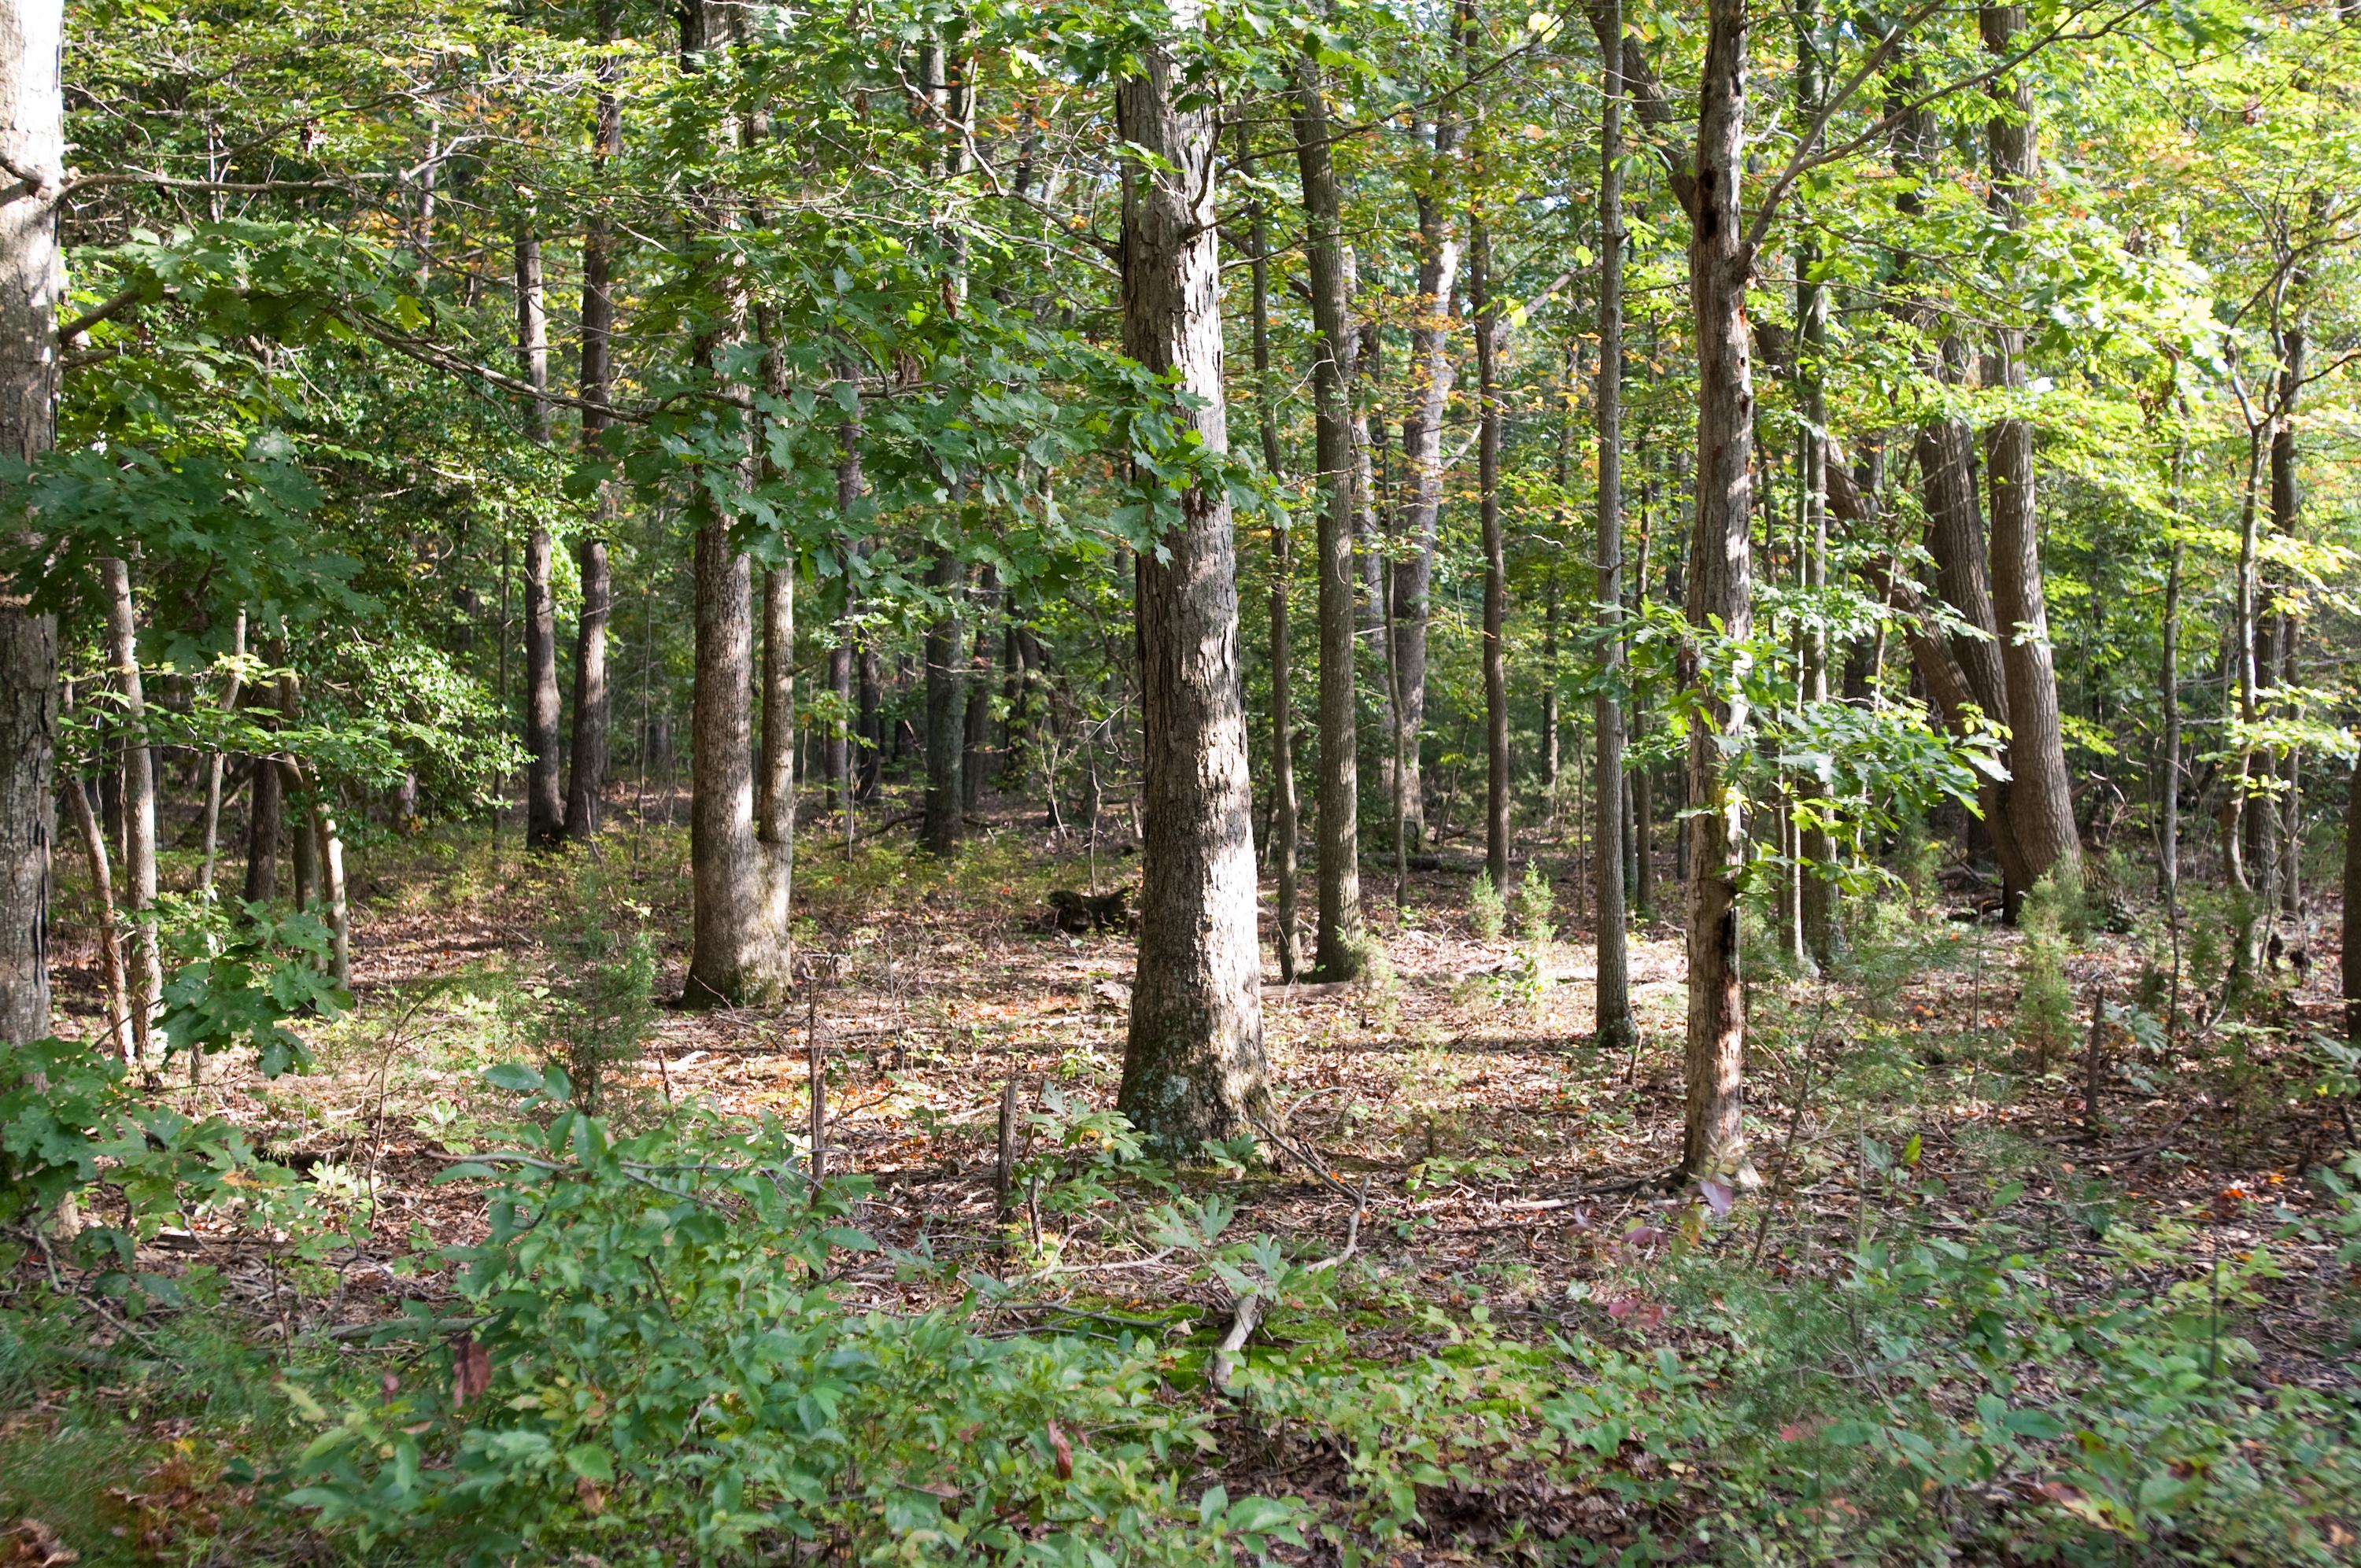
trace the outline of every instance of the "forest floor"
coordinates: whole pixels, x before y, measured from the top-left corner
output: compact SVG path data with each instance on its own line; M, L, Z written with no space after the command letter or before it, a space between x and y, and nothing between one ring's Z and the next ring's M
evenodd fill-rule
M1564 1485L1523 1457L1409 1466L1411 1508L1376 1508L1367 1450L1303 1423L1230 1414L1202 1479L1305 1501L1380 1563L1523 1562L1536 1540L1705 1557L1715 1533L1757 1528L1871 1561L1903 1550L1842 1519L1871 1483L1782 1479L1780 1454L1835 1414L1737 1367L1750 1343L1874 1393L1930 1347L1844 1300L1873 1275L1892 1310L2008 1284L1904 1277L1904 1241L1958 1254L2005 1212L2061 1322L2083 1302L2210 1292L2212 1370L2233 1336L2243 1390L2306 1389L2350 1414L2359 1369L2334 1193L2312 1174L2354 1146L2345 1098L2325 1091L2316 1036L2340 1036L2334 908L2315 908L2290 936L2265 1019L2217 1020L2192 969L2172 1038L2123 1013L2101 1030L2096 1136L2082 1106L2092 992L2127 1007L2159 966L2159 920L2075 943L2064 968L2076 1014L2068 1048L2042 1064L2018 1041L2020 936L1892 889L1861 901L1850 959L1826 980L1761 963L1751 989L1750 1119L1762 1188L1727 1204L1665 1189L1682 1135L1683 953L1675 927L1642 924L1632 952L1640 1048L1610 1058L1592 1046L1592 947L1571 876L1559 878L1555 934L1477 935L1468 903L1473 862L1446 851L1392 903L1390 867L1365 870L1362 889L1385 959L1356 986L1264 985L1264 1029L1286 1143L1272 1166L1183 1171L1180 1185L1235 1203L1231 1234L1267 1234L1299 1258L1356 1255L1357 1312L1274 1317L1249 1348L1280 1366L1405 1365L1480 1332L1726 1365L1696 1398L1745 1399L1767 1458L1754 1485L1806 1503L1733 1525L1722 1477L1644 1448L1614 1462L1651 1487ZM888 1249L846 1266L838 1286L857 1305L902 1313L958 1301L980 1272L1011 1283L986 1326L1150 1324L1175 1345L1210 1343L1230 1321L1234 1293L1201 1264L1144 1246L1128 1191L995 1193L1000 1103L1014 1083L1023 1165L1060 1140L1084 1156L1119 1079L1134 944L1125 930L1062 935L1041 918L1049 892L1136 885L1135 856L1049 834L1005 810L948 866L884 831L851 847L808 831L796 863L799 982L778 1008L662 1010L641 1058L616 1069L609 1101L624 1122L681 1101L806 1125L815 1051L826 1073L828 1163L873 1183L854 1222ZM530 1050L523 1019L537 987L560 979L567 920L624 913L657 939L659 999L679 996L688 927L686 829L644 820L620 824L596 857L531 858L478 834L383 838L356 849L355 1010L314 1032L315 1069L268 1083L235 1061L155 1089L191 1114L225 1113L275 1158L337 1173L366 1237L323 1278L299 1279L227 1229L165 1237L141 1266L212 1266L225 1301L285 1340L368 1323L437 1284L414 1260L483 1231L482 1198L437 1178L496 1132L508 1102L480 1072ZM60 1498L62 1458L9 1475L79 1405L54 1389L0 1411L0 1521L21 1514L41 1530L0 1563L38 1562L42 1539L185 1555L195 1527L164 1519L153 1497L234 1486L188 1457L203 1413L115 1392L113 1462ZM2012 1508L2048 1508L2050 1524L2002 1531L2034 1561L2081 1527L2117 1542L2170 1542L2169 1528L2113 1517L2099 1475L2036 1456L1958 1489L1985 1518L1935 1530L1983 1541ZM2014 1398L2123 1398L2020 1352ZM2350 1495L2292 1509L2332 1551L2354 1540ZM62 972L70 1008L94 1001L67 902ZM1980 1390L1965 1376L1913 1394L1965 1420ZM1826 1317L1799 1306L1806 1281L1828 1288Z

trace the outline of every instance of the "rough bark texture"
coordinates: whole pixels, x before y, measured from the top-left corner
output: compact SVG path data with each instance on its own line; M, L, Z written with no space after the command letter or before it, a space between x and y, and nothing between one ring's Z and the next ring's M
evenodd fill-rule
M1802 413L1801 533L1804 587L1815 598L1826 590L1828 550L1827 471L1828 461L1824 368L1829 291L1817 277L1820 257L1816 244L1798 248L1796 389ZM1814 962L1824 967L1833 961L1838 945L1833 864L1837 851L1833 837L1825 827L1810 825L1800 829L1797 899L1802 948ZM1807 0L1796 8L1797 98L1807 113L1818 113L1825 89L1824 62L1819 50L1819 10L1816 0ZM1829 701L1829 650L1826 630L1815 619L1803 631L1801 698L1808 705Z
M2023 417L1994 421L1985 438L1991 499L1991 567L1996 631L2006 685L2010 729L2008 796L2010 823L2025 878L2037 880L2054 869L2079 888L2080 850L2063 750L2059 700L2040 565L2031 426ZM1987 123L1994 211L2013 228L2022 224L2021 204L2037 166L2030 81L2019 73L2012 83L1992 89L2003 106ZM1994 330L1985 380L2017 391L2026 387L2021 329L2004 325ZM1980 15L1985 49L1995 56L2013 52L2026 20L2023 6L1986 6Z
M750 560L730 543L728 520L711 485L702 476L688 487L694 533L695 657L691 746L692 956L685 990L689 1003L734 1005L776 999L788 983L785 885L758 834L755 802L753 607ZM695 346L697 364L711 367L723 342L745 331L745 305L741 288L718 261L697 247L695 291L710 316ZM697 70L703 52L730 43L732 15L711 0L692 0L684 25L685 66ZM701 195L690 216L691 226L718 225L725 216ZM743 456L730 471L743 484Z
M1475 309L1479 399L1478 497L1481 542L1486 564L1481 656L1485 693L1487 747L1486 861L1496 888L1506 884L1511 846L1509 717L1503 636L1507 594L1505 553L1499 484L1504 412L1499 393L1497 359L1501 323L1491 291L1490 235L1480 212L1471 215L1471 302Z
M1271 562L1268 652L1271 674L1271 861L1275 873L1276 954L1281 981L1293 982L1299 970L1298 851L1300 816L1293 762L1291 588L1294 565L1289 516L1280 509L1273 512L1269 541ZM1257 431L1265 471L1275 482L1285 474L1269 353L1268 227L1261 201L1248 200L1252 292L1251 341L1257 396ZM1246 150L1246 131L1240 126L1240 151Z
M1686 770L1690 800L1698 809L1688 820L1686 1112L1682 1170L1689 1178L1752 1181L1743 1127L1744 1014L1740 970L1739 880L1743 865L1742 800L1722 769L1722 745L1743 745L1747 707L1737 688L1717 689L1703 664L1701 641L1717 620L1728 639L1744 639L1751 631L1752 440L1754 409L1745 293L1752 265L1739 190L1744 153L1747 0L1710 0L1690 215L1689 275L1699 372L1696 519L1687 564L1686 618L1696 635L1679 651L1676 674L1707 720L1690 726Z
M0 453L29 461L49 450L53 440L59 375L55 313L64 289L63 263L56 243L54 195L62 178L61 6L57 0L9 0L0 7L0 148L12 167L34 173L38 188L0 203ZM52 775L56 721L57 631L53 617L27 613L16 584L0 585L0 1042L22 1044L48 1036L51 1013L47 944L54 809Z
M603 789L609 767L611 713L607 668L607 631L612 615L613 587L605 534L614 517L614 497L602 488L593 528L575 546L582 596L574 652L574 698L563 831L567 839L585 842L596 837L601 827ZM603 212L592 216L584 236L579 386L586 407L581 417L581 446L586 456L595 455L609 419L600 410L611 396L611 349L614 318L611 278L613 227ZM593 160L600 167L620 149L620 111L615 96L606 84L613 73L612 62L601 60ZM601 41L611 40L616 29L611 0L598 8Z
M1603 1049L1627 1052L1638 1036L1631 1006L1624 861L1624 707L1619 687L1623 675L1621 429L1623 307L1622 128L1624 93L1620 65L1623 27L1621 0L1605 0L1597 16L1602 49L1603 115L1600 145L1599 360L1595 391L1599 464L1595 535L1596 612L1600 619L1601 685L1594 704L1597 784L1593 856L1597 903L1597 1040Z
M1137 557L1136 605L1144 734L1142 760L1143 845L1137 965L1118 1106L1157 1147L1193 1153L1204 1140L1235 1138L1271 1117L1260 1014L1257 894L1231 510L1225 488L1192 488L1179 496L1180 518L1160 539L1164 550ZM1210 452L1226 452L1212 107L1176 108L1178 68L1165 49L1150 47L1139 72L1116 89L1120 135L1162 161L1128 167L1124 186L1123 317L1126 353L1150 370L1177 373L1180 387L1199 400L1191 417Z
M1356 978L1366 963L1358 870L1355 606L1352 539L1356 507L1356 476L1347 396L1357 346L1348 324L1339 189L1331 157L1329 123L1319 69L1308 59L1300 64L1292 117L1306 224L1306 269L1315 334L1313 380L1316 463L1325 493L1317 529L1320 768L1315 798L1318 905L1314 972L1324 981Z

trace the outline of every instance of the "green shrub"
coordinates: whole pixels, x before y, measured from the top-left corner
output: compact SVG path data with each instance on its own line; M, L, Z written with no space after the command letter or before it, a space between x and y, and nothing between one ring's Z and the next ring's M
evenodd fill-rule
M2032 1053L2035 1071L2045 1071L2072 1047L2073 1002L2063 968L2068 947L2067 915L2084 905L2080 887L2068 887L2055 874L2043 877L2027 892L2018 917L2024 944L2019 970L2020 992L2015 1031L2018 1043Z
M532 988L526 1036L546 1063L563 1068L580 1108L595 1114L605 1109L612 1080L639 1062L657 1015L653 993L656 967L654 948L643 927L647 910L616 895L607 878L593 872L576 883L544 938L558 967L547 983Z
M1494 885L1488 870L1477 873L1471 889L1469 909L1471 925L1477 936L1486 941L1498 940L1505 931L1507 920L1507 906L1501 894Z
M1555 938L1554 890L1548 875L1539 860L1527 861L1513 894L1520 939L1537 952L1547 948Z

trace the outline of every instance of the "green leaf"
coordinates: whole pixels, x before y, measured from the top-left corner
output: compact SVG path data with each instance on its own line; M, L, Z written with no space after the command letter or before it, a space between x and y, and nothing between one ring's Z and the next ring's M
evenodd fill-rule
M2030 1409L2016 1409L2009 1411L2003 1420L2004 1429L2020 1435L2039 1439L2049 1439L2062 1436L2070 1430L2067 1425L2045 1410Z
M493 1087L521 1093L539 1092L544 1087L543 1076L538 1069L522 1062L503 1062L485 1069L481 1077Z
M615 1477L611 1453L604 1447L594 1444L579 1444L569 1448L565 1456L567 1468L577 1475L601 1486L610 1485Z

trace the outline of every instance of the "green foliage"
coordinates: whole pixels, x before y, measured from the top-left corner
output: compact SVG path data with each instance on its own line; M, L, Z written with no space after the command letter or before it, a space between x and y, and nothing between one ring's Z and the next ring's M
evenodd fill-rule
M137 1246L169 1223L185 1227L199 1215L228 1220L281 1238L296 1256L315 1258L346 1240L312 1187L284 1165L261 1157L245 1132L219 1117L197 1121L132 1093L122 1067L85 1044L46 1039L20 1047L0 1046L0 1225L27 1220L67 1244L64 1261L85 1271L92 1288L137 1306L180 1299L180 1288L170 1277L137 1267ZM22 1251L12 1243L0 1255L12 1262Z
M655 947L645 930L646 909L623 897L615 881L594 868L572 881L544 932L544 943L557 965L546 981L522 989L513 1001L523 1014L524 1034L548 1065L563 1069L577 1108L596 1115L606 1109L613 1078L638 1064L658 1013L653 995L656 969Z
M1545 952L1556 938L1554 891L1547 871L1539 858L1527 861L1512 895L1520 942L1536 954Z
M1472 927L1478 938L1486 941L1498 940L1505 931L1508 915L1506 903L1499 890L1494 888L1488 871L1478 872L1471 888L1469 902L1469 916Z
M351 996L324 972L332 949L332 933L314 915L304 911L276 917L263 904L247 905L236 916L210 900L169 896L159 900L161 938L169 954L181 964L164 988L161 1024L170 1052L214 1053L242 1045L252 1048L266 1078L308 1065L309 1047L288 1025L290 1019L312 1015L331 1022L351 1005Z
M922 1561L1082 1563L1097 1544L1120 1541L1132 1563L1225 1563L1296 1537L1292 1508L1263 1498L1183 1497L1175 1464L1206 1442L1205 1417L1157 1399L1161 1354L1149 1342L984 1336L950 1310L903 1318L849 1312L827 1287L831 1255L875 1249L847 1220L867 1187L859 1178L811 1190L789 1131L685 1109L639 1135L619 1138L601 1119L562 1108L544 1125L521 1127L520 1146L456 1168L449 1179L487 1180L491 1232L481 1245L451 1250L456 1311L413 1302L384 1338L416 1340L440 1370L331 1409L309 1400L320 1431L301 1462L310 1482L290 1498L369 1545L399 1536L467 1563L594 1551L609 1561L745 1560L835 1538L860 1558L898 1548ZM493 1076L544 1110L573 1099L562 1075L511 1066Z
M2036 1071L2043 1071L2070 1050L2073 1042L2073 1001L2063 966L2069 948L2069 916L2085 905L2079 887L2068 887L2055 873L2041 879L2027 893L2019 914L2019 927L2023 937L2015 1034L2018 1044L2031 1052Z

